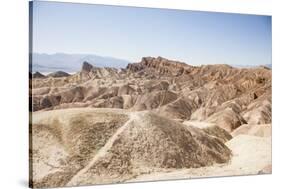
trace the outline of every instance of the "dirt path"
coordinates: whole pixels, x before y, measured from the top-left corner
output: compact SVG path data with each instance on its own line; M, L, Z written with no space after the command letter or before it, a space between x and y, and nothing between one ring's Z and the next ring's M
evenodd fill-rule
M88 164L87 166L86 166L81 170L71 179L67 185L71 185L72 181L75 181L87 172L99 159L106 155L107 151L110 150L116 140L123 131L129 126L131 122L136 120L138 119L138 115L135 113L130 113L129 115L129 119L124 125L117 129L117 130L114 135L110 137L106 143L98 152L94 157Z

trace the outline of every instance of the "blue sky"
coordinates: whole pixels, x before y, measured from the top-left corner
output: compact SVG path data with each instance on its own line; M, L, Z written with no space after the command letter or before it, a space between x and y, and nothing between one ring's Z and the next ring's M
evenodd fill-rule
M180 60L192 65L211 64L254 65L271 64L271 17L267 16L219 13L177 10L142 8L95 5L64 3L35 1L33 8L33 51L40 53L55 53L59 52L68 53L83 53L114 57L128 60L134 62L140 61L141 57L148 56L160 56L171 59Z

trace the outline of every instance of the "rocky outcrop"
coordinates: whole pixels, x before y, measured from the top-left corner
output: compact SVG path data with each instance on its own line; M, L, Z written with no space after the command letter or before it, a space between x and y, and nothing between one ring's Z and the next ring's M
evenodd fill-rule
M62 77L67 77L71 75L67 73L62 71L56 71L58 72L54 72L47 75L49 77L55 77L53 78Z
M93 66L89 63L85 61L86 62L83 62L82 66L82 70L80 71L85 72L90 72L93 68Z
M230 132L237 128L243 124L267 124L271 122L271 70L262 67L245 69L236 68L226 65L215 65L191 66L182 62L170 60L160 57L155 58L151 57L145 57L138 63L129 64L126 69L119 70L114 68L101 68L95 67L84 61L80 72L71 76L63 74L57 74L65 77L52 79L44 78L32 82L33 106L33 111L77 107L89 107L130 109L135 111L148 110L152 110L161 115L166 116L172 119L185 120L204 121L215 123L220 127Z
M47 77L39 72L36 72L32 74L32 78L45 78Z
M159 74L168 75L178 76L183 74L184 73L188 73L192 68L192 66L190 66L182 62L177 61L173 61L166 59L162 57L156 57L158 58L150 57L143 57L140 63L129 64L127 67L128 70L134 71L134 72L143 70L144 69L155 69Z

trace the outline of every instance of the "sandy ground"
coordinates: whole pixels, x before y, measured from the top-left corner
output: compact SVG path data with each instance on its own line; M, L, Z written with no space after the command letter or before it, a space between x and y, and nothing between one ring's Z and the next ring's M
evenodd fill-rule
M259 174L261 170L271 165L271 137L261 137L245 135L239 135L225 144L232 150L233 155L232 159L229 163L225 164L219 164L209 167L175 170L171 169L166 171L160 172L156 172L149 174L141 175L133 179L125 181L127 182L131 182L152 181L159 180L182 179L208 177L231 176Z

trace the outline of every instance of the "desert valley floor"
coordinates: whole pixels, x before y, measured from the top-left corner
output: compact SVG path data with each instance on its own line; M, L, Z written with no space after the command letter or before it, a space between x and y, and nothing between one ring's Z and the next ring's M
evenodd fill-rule
M30 73L30 94L31 110L30 136L31 182L33 187L51 187L128 182L190 178L258 174L271 173L271 122L272 116L271 69L266 67L244 68L237 68L220 64L214 65L192 66L181 62L169 60L161 57L145 57L138 63L129 64L125 69L105 68L98 68L84 61L81 71L71 75L61 71L46 75L39 73Z

